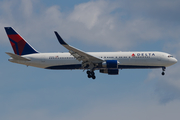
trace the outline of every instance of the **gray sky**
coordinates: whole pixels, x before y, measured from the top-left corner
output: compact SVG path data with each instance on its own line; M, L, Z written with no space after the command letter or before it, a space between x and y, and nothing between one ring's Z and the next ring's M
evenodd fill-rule
M179 72L180 70L179 63L167 68L165 76L161 76L161 69L153 70L120 70L119 76L110 76L96 72L97 79L95 81L88 79L85 72L79 70L69 71L52 71L15 64L8 62L8 57L4 52L13 52L4 29L5 26L10 26L14 28L35 48L41 52L68 52L58 42L53 32L58 31L65 40L73 46L87 52L96 51L161 51L170 53L178 59L180 58L180 33L180 16L180 1L176 0L135 0L91 0L78 0L74 1L66 0L62 1L56 0L52 1L42 0L0 0L0 52L1 56L0 71L0 119L5 120L30 120L34 119L43 120L57 120L61 119L66 120L82 120L101 119L108 120L110 119L117 120L121 119L126 120L136 119L141 120L150 120L155 119L162 120L179 120L180 102L180 87Z

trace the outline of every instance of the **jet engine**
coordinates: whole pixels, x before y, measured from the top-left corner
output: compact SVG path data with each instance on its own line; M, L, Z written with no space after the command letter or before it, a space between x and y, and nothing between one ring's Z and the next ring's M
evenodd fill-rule
M119 62L116 60L107 60L102 63L102 67L107 68L118 68L118 66Z
M100 69L100 71L99 69L100 73L105 73L109 75L118 75L119 73L119 69Z

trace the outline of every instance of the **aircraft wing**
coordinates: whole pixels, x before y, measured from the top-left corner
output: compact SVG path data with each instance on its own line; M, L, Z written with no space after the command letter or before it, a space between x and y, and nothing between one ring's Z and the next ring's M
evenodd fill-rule
M85 62L96 63L100 63L104 61L104 60L95 56L93 56L83 51L69 45L61 38L59 34L55 31L55 34L57 38L61 45L62 45L69 50L69 53L74 56L77 60Z
M23 61L31 61L29 59L22 57L18 55L12 53L6 52L6 54L13 58L13 59Z

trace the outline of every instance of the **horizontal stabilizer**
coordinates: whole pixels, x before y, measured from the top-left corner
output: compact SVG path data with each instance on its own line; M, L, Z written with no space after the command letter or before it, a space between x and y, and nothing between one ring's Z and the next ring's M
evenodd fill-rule
M13 58L13 59L23 61L30 61L30 59L25 58L15 54L6 52L6 54Z

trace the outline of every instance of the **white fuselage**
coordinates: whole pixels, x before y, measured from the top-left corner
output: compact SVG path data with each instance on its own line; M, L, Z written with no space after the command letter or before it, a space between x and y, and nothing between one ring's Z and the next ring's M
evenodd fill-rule
M69 51L69 53L40 53L36 50L11 27L4 27L12 47L14 51L14 54L12 53L7 52L5 53L11 57L9 61L20 64L24 64L24 65L47 69L67 70L78 69L83 69L88 71L86 71L88 78L90 78L95 79L96 77L94 71L98 69L100 73L104 73L110 75L118 75L119 73L119 69L126 69L149 68L162 68L162 75L165 75L164 70L165 72L166 67L170 66L176 63L177 61L178 60L168 53L151 51L143 52L89 52L85 52L70 45L66 43L58 33L57 31L54 31L59 43Z
M133 68L158 68L171 66L177 62L177 59L171 56L170 54L162 52L155 52L149 51L151 52L88 52L88 54L92 55L105 60L115 60L119 61L118 69ZM30 59L30 61L25 61L15 60L11 58L11 59L8 60L15 63L23 64L28 66L32 66L41 68L50 69L83 69L81 65L82 63L75 58L69 53L34 53L36 54L31 54L22 56L22 57ZM99 69L101 68L97 68L95 69Z

